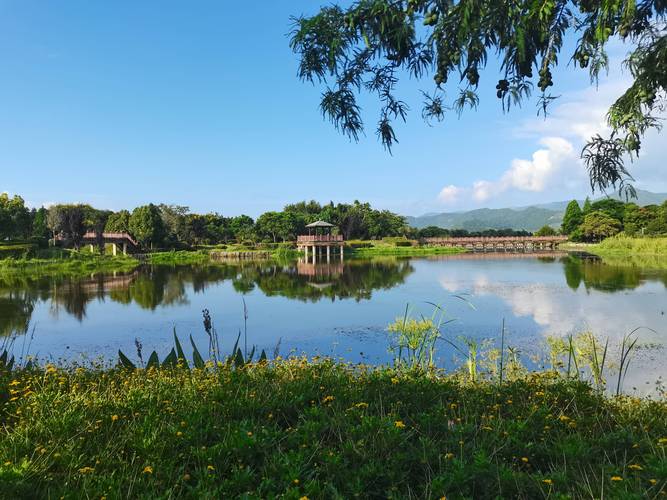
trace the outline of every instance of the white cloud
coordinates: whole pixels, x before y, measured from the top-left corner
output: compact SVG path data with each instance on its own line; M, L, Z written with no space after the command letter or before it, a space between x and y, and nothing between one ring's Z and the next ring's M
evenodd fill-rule
M456 186L452 185L448 185L443 188L440 192L438 196L438 200L446 204L455 204L459 199L465 190Z
M440 201L446 200L451 203L458 201L462 195L469 192L475 202L481 203L512 189L531 192L542 192L548 187L561 180L572 178L568 175L562 175L562 170L570 164L576 164L578 169L580 166L574 155L574 147L569 141L561 137L544 137L539 141L543 148L534 152L531 159L513 159L511 165L497 181L479 180L474 182L471 189L464 188L451 185L443 188L439 196Z
M532 160L514 159L510 169L504 173L499 183L501 190L515 188L524 191L542 192L546 187L547 183L551 181L562 165L565 160L571 158L573 151L572 143L561 137L544 137L539 142L547 148L535 151L532 156Z
M579 152L586 142L596 134L607 136L611 132L606 122L606 115L609 107L630 85L632 79L618 71L621 64L612 63L612 75L597 87L589 86L579 91L567 92L554 102L547 118L533 118L522 120L512 133L517 140L534 139L541 147L533 152L530 158L514 158L507 169L496 179L477 179L469 188L458 186L455 199L457 203L473 202L477 204L484 203L505 193L509 195L513 192L536 193L547 192L556 199L576 193L581 195L589 191L587 174L579 158ZM631 172L636 174L638 187L656 191L667 189L663 159L667 153L667 142L654 131L646 135L639 159L629 165Z
M473 187L473 198L475 201L482 202L488 200L493 194L494 188L493 184L487 181L482 180L474 182Z

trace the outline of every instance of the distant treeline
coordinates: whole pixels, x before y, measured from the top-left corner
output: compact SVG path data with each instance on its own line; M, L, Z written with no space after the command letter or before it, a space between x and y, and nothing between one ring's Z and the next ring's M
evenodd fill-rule
M357 201L351 204L333 203L322 205L314 201L286 205L281 212L271 211L260 215L256 220L246 215L227 217L217 213L200 214L192 213L187 206L160 204L151 204L138 207L133 210L108 211L81 204L61 204L39 209L28 209L20 196L10 197L3 193L0 197L0 240L29 240L46 241L57 236L66 240L76 248L80 247L85 232L128 232L145 248L185 248L200 245L210 245L235 243L280 242L294 240L298 234L304 234L306 225L317 220L324 220L333 224L346 239L378 239L384 237L410 236L414 231L406 223L403 217L389 211L373 209L370 204Z
M482 231L470 231L462 229L446 229L436 226L430 226L418 230L414 230L416 238L420 239L429 238L443 238L452 237L456 238L465 237L502 237L513 236L532 236L531 232L523 230L515 230L510 228L502 229L489 229Z
M626 203L613 199L604 199L592 203L587 198L582 208L576 200L571 201L566 208L560 232L567 235L574 241L595 242L622 232L629 236L654 236L667 235L667 200L660 205L648 205L643 207L631 202Z

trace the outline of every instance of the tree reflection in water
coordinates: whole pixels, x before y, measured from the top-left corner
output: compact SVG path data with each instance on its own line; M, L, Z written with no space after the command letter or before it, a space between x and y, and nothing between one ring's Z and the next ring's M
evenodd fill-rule
M391 288L402 283L414 269L408 259L382 259L351 261L343 263L313 265L300 263L250 262L209 266L146 266L127 274L102 274L84 278L54 277L0 280L0 334L25 333L29 327L31 315L37 301L49 302L51 313L56 315L63 311L81 321L86 317L87 306L94 300L103 301L108 300L123 304L135 304L143 309L154 310L159 307L188 304L188 287L195 293L203 293L209 286L229 281L238 293L248 293L257 288L267 296L282 296L292 299L314 302L324 299L342 299L367 300L371 298L373 290Z
M80 278L62 277L0 278L0 335L6 336L12 333L24 333L29 329L31 315L38 303L47 303L52 314L56 315L63 311L80 321L85 318L88 305L93 301L111 301L123 304L134 304L142 309L148 310L189 303L188 293L204 293L208 287L230 282L236 292L245 294L257 290L266 296L278 296L303 302L332 301L349 299L357 301L371 300L374 291L391 289L403 283L415 269L410 259L385 257L381 258L349 260L345 262L314 264L299 262L280 263L248 261L216 265L174 266L145 266L127 274L117 273ZM667 269L651 271L637 265L613 265L590 255L559 255L538 258L548 266L561 264L567 285L575 291L583 286L587 290L611 292L636 288L648 279L663 282L667 288ZM472 260L484 260L484 255L463 254L459 259ZM445 260L457 260L455 256Z

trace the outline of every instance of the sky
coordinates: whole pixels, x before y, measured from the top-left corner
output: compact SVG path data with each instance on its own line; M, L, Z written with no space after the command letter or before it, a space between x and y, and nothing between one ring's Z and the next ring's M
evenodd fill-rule
M553 93L559 96L546 120L536 115L536 98L505 115L495 95L497 65L493 60L481 77L479 110L464 113L460 119L450 112L443 123L429 127L422 119L420 90L433 91L432 81L402 80L398 95L412 107L406 124L396 126L399 142L389 156L375 137L377 106L371 98L361 98L367 131L358 143L349 141L322 118L318 106L323 87L301 82L297 77L298 57L289 50L290 16L316 13L321 2L301 0L265 0L245 2L150 0L116 2L0 0L0 192L19 194L33 207L59 202L90 203L96 207L117 210L154 202L189 206L193 211L256 215L301 200L348 202L357 199L407 215L490 207L522 206L587 196L591 189L578 156L584 141L594 133L605 133L604 111L629 83L621 63L627 47L612 46L610 74L602 78L597 89L590 86L587 74L568 65L555 72ZM648 137L640 159L631 164L639 188L667 192L664 164L667 142L655 132Z

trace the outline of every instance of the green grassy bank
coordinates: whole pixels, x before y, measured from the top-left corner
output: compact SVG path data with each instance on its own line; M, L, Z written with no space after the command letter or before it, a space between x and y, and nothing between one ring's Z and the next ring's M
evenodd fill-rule
M455 376L438 376L295 359L268 364L251 364L237 370L226 364L217 370L157 369L146 370L30 368L0 373L0 497L5 498L334 498L661 498L667 486L667 404L658 401L605 397L584 383L565 380L550 374L533 374L499 385L489 382L473 384Z
M382 240L359 240L351 241L346 243L346 250L350 255L362 257L383 256L421 256L445 254L456 254L465 252L466 250L462 248L458 248L421 246L417 241L398 238L386 238Z
M129 256L117 256L93 254L85 252L61 251L47 252L41 252L41 256L22 258L10 258L0 259L0 274L5 276L16 275L28 276L33 275L84 275L105 272L128 272L139 266L139 261Z
M667 237L643 238L636 238L624 236L618 236L604 239L601 243L591 246L589 251L602 256L609 255L613 256L634 255L657 256L667 258Z

